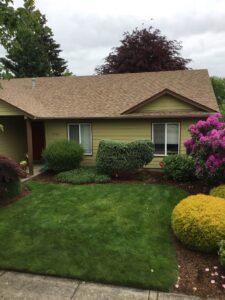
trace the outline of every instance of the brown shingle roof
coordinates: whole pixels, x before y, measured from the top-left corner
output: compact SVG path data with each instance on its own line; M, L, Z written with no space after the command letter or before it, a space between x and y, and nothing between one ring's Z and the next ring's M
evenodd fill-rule
M184 97L204 106L213 111L219 111L218 107L208 74L207 70L185 70L183 71L176 71L137 73L94 76L51 77L39 78L36 79L36 87L32 90L32 81L30 78L20 79L13 79L9 81L1 81L3 89L0 89L0 99L1 99L37 118L69 118L74 117L78 118L105 117L115 117L130 109L145 100L150 98L166 89L168 89Z

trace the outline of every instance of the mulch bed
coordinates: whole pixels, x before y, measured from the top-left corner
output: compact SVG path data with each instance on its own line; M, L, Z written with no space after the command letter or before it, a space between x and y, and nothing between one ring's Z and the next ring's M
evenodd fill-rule
M199 296L204 298L208 297L225 300L225 290L223 286L225 283L225 271L221 266L219 262L217 254L204 254L186 249L173 235L174 244L175 243L179 274L178 281L171 290L171 292ZM207 194L209 190L199 182L182 183L178 183L164 179L163 174L161 170L157 171L147 170L143 170L133 174L130 176L126 176L122 178L115 178L110 182L115 184L138 183L143 182L147 184L165 184L179 187L187 191L188 193L193 194L203 193ZM32 179L37 181L61 184L55 180L54 173L49 172L45 172ZM8 205L24 197L29 191L25 187L21 194L13 199L9 199L0 204L0 208Z
M174 236L174 243L175 241L177 259L178 263L179 276L177 282L171 291L177 293L181 293L189 295L194 295L199 296L204 298L209 297L215 299L225 299L225 288L222 286L225 285L225 270L220 264L218 259L218 255L214 254L205 254L193 251L186 249Z
M173 181L169 180L165 180L163 176L163 172L160 170L155 171L149 170L142 170L129 175L124 175L124 176L120 178L116 178L112 179L110 183L119 184L133 184L142 182L152 184L163 184L175 186L179 188L185 189L188 193L192 194L196 194L201 193L208 194L209 191L207 187L203 186L199 181L184 183L177 183ZM55 180L55 173L51 172L45 172L33 178L32 180L51 183L60 184L62 184ZM94 184L89 184L92 185Z

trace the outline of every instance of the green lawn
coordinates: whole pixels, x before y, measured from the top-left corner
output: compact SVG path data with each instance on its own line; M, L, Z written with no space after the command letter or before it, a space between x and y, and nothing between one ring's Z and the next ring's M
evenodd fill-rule
M170 218L171 212L176 203L186 196L186 192L173 187L158 185L146 185L142 184L128 185L120 185L112 184L91 186L66 186L35 182L30 182L28 185L32 191L26 197L7 207L0 209L0 268L28 271L36 273L78 278L78 279L125 285L130 286L156 289L166 291L175 283L177 274L177 267L174 247L170 237Z

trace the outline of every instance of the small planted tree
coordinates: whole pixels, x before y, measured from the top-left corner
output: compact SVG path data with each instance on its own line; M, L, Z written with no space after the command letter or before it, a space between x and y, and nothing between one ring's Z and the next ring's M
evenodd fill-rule
M22 178L26 176L25 172L20 168L19 164L18 164L13 160L5 156L1 155L0 156L0 199L13 197L17 195L20 192L21 188L20 181L20 177Z
M189 127L191 138L184 143L187 153L193 157L195 161L195 165L196 175L199 179L208 184L212 185L216 183L220 183L225 182L225 122L223 122L221 114L217 113L209 117L205 121L201 120L194 124Z

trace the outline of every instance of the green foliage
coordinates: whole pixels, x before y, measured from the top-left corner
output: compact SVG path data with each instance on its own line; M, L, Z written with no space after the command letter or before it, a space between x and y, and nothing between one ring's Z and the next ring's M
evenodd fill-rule
M210 195L217 197L224 198L225 198L225 185L220 185L220 186L212 188L210 191Z
M83 149L77 142L73 141L64 140L60 140L52 143L43 151L43 156L45 163L45 167L50 170L52 170L58 172L70 170L77 168L79 168L80 164L81 160L82 162L84 150Z
M224 104L225 102L225 78L217 77L218 76L213 76L212 75L211 80L213 86L214 92L216 96L219 105L220 104Z
M18 77L59 76L63 75L67 68L66 61L59 56L60 52L60 45L54 41L52 30L46 25L47 21L45 17L39 10L35 8L35 0L24 0L24 5L15 9L10 0L6 3L2 4L0 12L0 43L5 49L7 53L5 57L1 58L0 61L2 63L4 71L3 75L6 76L13 74L13 76Z
M222 266L225 267L225 240L222 240L219 244L219 250L218 255L219 253L219 259Z
M172 227L174 232L177 237L183 244L192 249L197 250L204 252L210 252L218 250L218 245L221 240L225 239L225 199L220 198L201 194L197 194L199 195L190 196L180 202L174 209L172 215Z
M117 176L121 175L123 173L130 172L136 169L141 168L150 162L153 158L153 145L151 141L147 140L139 140L131 142L113 141L108 141L104 140L99 143L98 151L96 158L96 166L98 171L108 175Z
M214 92L217 99L218 104L220 109L221 114L224 116L225 116L225 78L214 76L210 78L213 86Z
M186 182L191 181L195 179L195 169L194 160L190 157L186 155L169 155L163 159L164 164L163 168L165 176L167 179L171 179L178 182Z
M2 196L2 198L12 198L19 194L21 191L21 183L19 179L17 180L13 180L7 183L5 183L5 190Z
M11 74L7 69L6 70L2 64L1 63L0 66L0 79L7 80L9 80L13 78L12 72ZM1 87L1 82L0 84L0 89Z
M110 177L107 175L97 173L96 168L92 167L84 167L77 169L60 173L56 175L56 177L57 181L65 183L78 184L97 183L105 183L110 182Z
M15 202L6 209L0 209L0 269L26 270L27 272L75 278L85 281L93 281L151 289L168 291L177 279L177 265L175 249L169 230L172 209L178 202L186 196L186 192L171 186L160 185L126 184L116 184L67 186L30 181L26 183L31 192L21 201Z

